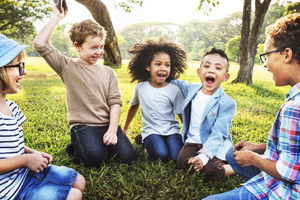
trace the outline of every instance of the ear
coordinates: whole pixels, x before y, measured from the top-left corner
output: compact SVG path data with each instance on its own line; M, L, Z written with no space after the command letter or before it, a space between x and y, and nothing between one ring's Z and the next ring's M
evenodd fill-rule
M201 66L200 68L197 68L197 74L200 79Z
M79 42L74 42L73 44L75 48L77 51L78 52L82 51L81 50L81 48L79 44L77 43Z
M226 73L223 79L223 82L225 82L230 78L230 74L226 72Z
M150 66L147 66L145 69L150 72Z
M285 58L284 59L286 63L291 62L291 61L293 58L293 52L290 48L286 48L284 52Z

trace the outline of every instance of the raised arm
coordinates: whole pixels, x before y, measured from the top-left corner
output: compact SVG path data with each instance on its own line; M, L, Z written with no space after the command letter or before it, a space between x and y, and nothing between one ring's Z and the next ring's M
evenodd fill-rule
M132 122L132 120L136 114L138 110L139 106L139 103L135 105L131 105L128 111L126 118L125 124L123 128L123 132L127 134L127 132L131 122Z
M58 9L56 4L54 4L53 7L53 16L50 20L43 28L36 37L34 41L34 46L42 46L49 42L50 38L52 34L52 33L57 25L60 21L60 20L64 18L65 12L67 12L67 10L65 11L61 11L63 12L61 14ZM63 7L62 9L63 10Z

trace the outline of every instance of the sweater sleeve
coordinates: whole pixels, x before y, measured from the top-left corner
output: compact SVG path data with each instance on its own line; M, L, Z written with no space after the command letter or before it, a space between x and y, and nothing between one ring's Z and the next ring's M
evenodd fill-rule
M109 106L116 104L120 104L118 105L122 106L122 98L119 86L118 85L118 81L116 76L113 70L111 69L110 81L109 86L109 90L107 99L108 105Z
M44 58L44 59L51 68L61 77L62 77L62 73L63 71L67 66L71 58L69 58L60 53L56 48L49 43L44 44L46 45L40 46L34 46L35 51L42 57Z

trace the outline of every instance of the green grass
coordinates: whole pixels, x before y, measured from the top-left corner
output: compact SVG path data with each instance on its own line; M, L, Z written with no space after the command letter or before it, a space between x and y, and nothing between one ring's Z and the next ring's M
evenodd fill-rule
M139 111L131 124L128 136L140 154L138 160L129 165L119 163L112 160L108 163L98 168L75 165L72 160L65 152L65 148L70 141L70 133L67 121L66 97L64 85L58 75L40 58L25 58L27 74L21 83L21 91L16 95L9 95L7 98L16 102L22 110L27 118L23 126L26 145L32 148L52 154L54 158L53 165L64 165L75 169L85 177L87 183L83 199L200 199L212 194L224 192L240 186L243 181L238 175L219 182L212 182L204 183L203 178L196 173L192 174L175 168L175 164L171 162L164 164L159 161L152 162L148 161L141 147L135 143L133 138L139 133L142 123ZM238 65L231 64L230 71L231 76L230 80L223 84L224 91L237 102L238 108L231 129L234 143L242 139L258 143L265 142L278 110L284 100L285 95L290 87L275 87L271 75L261 66L255 66L254 71L253 84L249 85L243 84L231 84L230 82L237 76ZM119 69L115 69L122 95L123 103L120 125L123 126L132 96L135 83L130 83L131 78L125 66L128 61L124 61L124 65ZM199 82L196 72L199 63L189 63L189 69L180 78L189 82Z

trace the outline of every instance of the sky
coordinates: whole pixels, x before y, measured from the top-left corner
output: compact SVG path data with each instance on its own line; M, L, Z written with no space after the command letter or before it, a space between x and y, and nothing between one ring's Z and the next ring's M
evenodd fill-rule
M191 19L196 19L202 21L214 20L223 18L232 13L237 12L243 12L243 0L220 0L219 5L210 12L208 16L203 13L203 11L196 11L199 4L199 0L184 0L186 1L178 0L144 0L143 7L142 9L139 5L134 5L131 13L127 13L120 9L116 10L111 0L103 0L107 7L115 29L118 31L126 26L134 23L154 21L165 22L170 22L180 24L187 22ZM92 15L89 12L86 7L78 3L74 0L66 0L69 8L67 15L60 23L64 23L66 22L73 23L81 21L85 19L93 19ZM44 23L50 20L49 19L45 19ZM292 0L294 3L300 0ZM252 5L252 9L254 9L254 5ZM273 0L272 3L277 2Z

